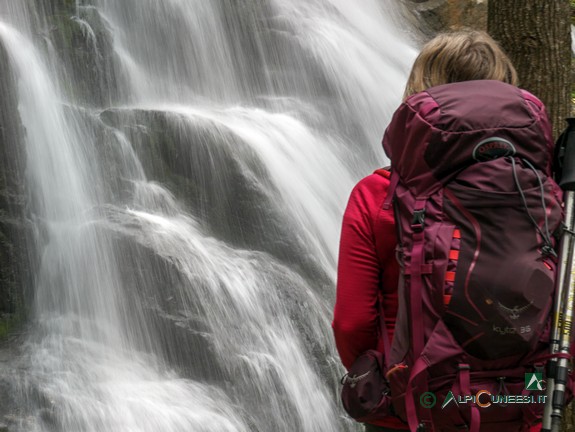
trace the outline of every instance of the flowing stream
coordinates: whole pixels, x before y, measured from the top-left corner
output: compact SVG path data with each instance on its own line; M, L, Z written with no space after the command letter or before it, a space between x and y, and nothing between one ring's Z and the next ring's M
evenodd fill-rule
M13 417L8 430L18 432L193 432L288 432L353 431L358 427L344 415L338 401L341 368L332 340L330 322L334 298L337 249L341 216L354 182L386 162L378 143L398 101L414 54L395 2L383 0L80 0L72 1L6 0L0 7L0 41L14 81L17 104L12 107L23 127L29 217L35 229L29 248L37 258L31 322L10 380L20 415Z

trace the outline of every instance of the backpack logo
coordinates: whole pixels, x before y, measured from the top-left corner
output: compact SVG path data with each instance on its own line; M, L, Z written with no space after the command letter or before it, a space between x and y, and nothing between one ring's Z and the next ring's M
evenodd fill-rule
M492 137L479 142L475 147L472 154L473 159L479 162L483 162L496 159L502 157L511 156L515 154L516 152L515 146L509 141L505 139L497 137Z
M525 373L525 389L528 390L543 391L544 389L542 385L544 382L542 375L544 374L540 373Z
M528 325L516 327L505 326L507 327L501 327L494 324L492 330L494 332L499 334L503 336L510 335L517 335L515 334L523 335L531 334L532 330L531 325Z
M498 305L501 310L508 314L510 319L513 320L519 319L521 314L527 310L532 304L534 302L530 302L529 304L522 306L524 307L517 306L517 305L511 308L507 307L501 303L499 302L498 301Z

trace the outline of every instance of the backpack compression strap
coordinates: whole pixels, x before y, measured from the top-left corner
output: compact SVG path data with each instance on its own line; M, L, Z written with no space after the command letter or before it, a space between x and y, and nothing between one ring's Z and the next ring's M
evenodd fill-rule
M411 341L414 358L418 359L410 375L406 393L406 409L409 426L413 430L421 430L422 426L432 431L434 430L433 421L429 410L423 410L420 423L414 401L414 389L416 385L423 393L427 392L427 382L422 374L428 366L421 356L424 346L424 328L422 320L423 315L422 306L423 301L422 296L423 285L424 249L425 237L424 233L425 217L425 206L428 199L418 199L415 204L412 228L414 232L412 250L412 272L410 276L409 293L411 312L413 319L411 327ZM375 173L390 179L390 185L382 208L390 209L391 205L399 179L399 175L386 169L378 169ZM472 432L476 432L475 427Z

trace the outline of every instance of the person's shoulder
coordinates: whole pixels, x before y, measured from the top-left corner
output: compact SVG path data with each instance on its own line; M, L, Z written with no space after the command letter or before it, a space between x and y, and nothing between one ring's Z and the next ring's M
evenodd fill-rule
M358 182L351 193L350 201L355 201L363 207L368 207L375 211L381 205L387 194L390 183L390 173L386 170L378 170L373 173L365 177Z
M366 226L372 226L375 220L377 220L382 211L389 212L392 210L382 210L385 199L386 199L390 184L390 176L388 171L383 171L378 170L360 180L356 185L351 193L344 219L358 221Z
M356 185L357 186L353 189L358 192L364 192L362 193L370 192L374 194L386 193L390 183L390 171L385 169L379 169L360 180Z

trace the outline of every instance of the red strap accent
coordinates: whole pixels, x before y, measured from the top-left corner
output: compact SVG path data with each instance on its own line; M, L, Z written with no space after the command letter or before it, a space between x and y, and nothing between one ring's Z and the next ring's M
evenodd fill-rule
M455 280L455 272L450 271L446 271L445 276L445 281L448 282L454 282Z
M457 250L451 249L449 255L449 259L454 260L458 260L459 256L459 250Z
M446 306L449 305L450 301L451 301L452 295L444 294L443 299L444 299L444 303Z
M397 364L390 369L389 369L385 375L386 379L389 380L390 380L390 378L393 374L409 367L404 364Z
M453 233L453 238L456 239L461 239L461 233L459 229L455 229Z
M556 352L558 353L548 354L542 355L536 358L535 362L544 362L548 360L557 359L562 359L560 358L566 359L570 361L574 358L573 357L572 355L568 353Z

